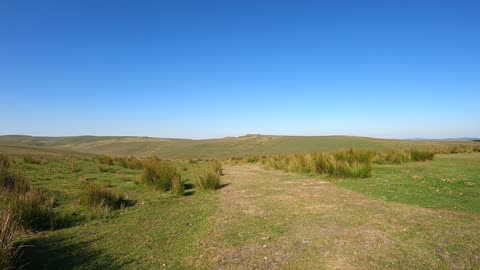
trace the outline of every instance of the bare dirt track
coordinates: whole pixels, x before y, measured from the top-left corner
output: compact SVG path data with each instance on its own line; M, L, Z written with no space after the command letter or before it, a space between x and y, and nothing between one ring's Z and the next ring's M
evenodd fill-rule
M331 183L307 177L262 169L257 166L227 166L222 181L226 186L220 190L220 207L214 217L215 228L210 236L198 247L205 252L200 258L189 258L187 264L200 268L215 269L480 269L480 216L449 211L427 209L376 200L338 187Z

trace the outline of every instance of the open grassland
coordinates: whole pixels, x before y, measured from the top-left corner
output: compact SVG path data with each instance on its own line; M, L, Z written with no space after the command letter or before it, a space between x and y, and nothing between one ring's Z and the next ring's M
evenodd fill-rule
M370 149L374 150L401 149L416 147L430 147L448 145L458 145L459 142L392 140L379 139L362 137L340 136L285 136L249 135L244 137L201 140L171 139L140 137L98 137L90 136L68 137L40 137L18 136L0 136L0 145L10 145L31 146L95 154L115 156L154 156L167 159L212 158L226 158L237 156L280 154L304 154L312 152L321 152L337 150L348 147ZM471 145L475 142L461 142L462 144Z
M21 197L26 192L40 192L51 219L47 226L35 229L25 225L20 217L9 223L10 212L0 208L0 222L15 228L14 243L5 249L5 254L15 254L20 243L22 256L15 263L29 269L337 269L479 269L480 263L480 153L439 154L431 157L421 151L378 152L371 150L348 149L328 154L337 161L349 164L367 162L373 167L367 177L344 176L321 171L310 164L323 164L321 158L314 163L306 161L312 154L277 156L279 160L255 156L227 161L236 165L224 165L217 161L193 159L168 161L155 158L142 159L87 155L54 148L3 146L0 151L8 155L11 171L20 173L28 183L29 188L18 188L19 194L2 188L0 195L10 194ZM468 148L436 148L437 152L461 152ZM278 162L278 168L265 166L266 161Z

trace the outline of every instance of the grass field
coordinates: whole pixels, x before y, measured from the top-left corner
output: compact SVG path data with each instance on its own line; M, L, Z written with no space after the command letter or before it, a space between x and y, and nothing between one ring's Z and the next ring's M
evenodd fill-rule
M435 141L391 140L362 137L340 136L284 136L248 135L248 136L203 140L169 139L142 137L98 137L90 136L68 137L41 137L19 136L0 136L0 145L6 146L11 145L19 146L36 147L40 149L48 147L47 151L59 150L114 156L156 156L160 158L175 159L206 158L227 158L235 156L243 156L259 154L263 155L272 154L303 154L318 151L331 151L349 147L381 150L398 148L425 147L462 144L467 145L475 145L475 142Z
M195 187L195 178L210 161L186 160L174 161L185 187L185 197L160 191L141 182L142 169L123 168L117 160L111 166L108 159L63 149L40 146L10 146L0 146L0 152L9 155L14 161L13 166L25 173L35 187L55 198L55 210L63 220L56 229L37 232L25 230L18 236L17 243L25 245L19 264L26 269L282 269L478 269L480 265L480 153L436 155L433 161L412 162L396 165L374 165L372 176L367 178L335 178L324 175L308 175L263 169L258 163L224 167L220 189L203 191ZM127 203L124 208L100 214L80 203L81 197L90 182L125 196Z

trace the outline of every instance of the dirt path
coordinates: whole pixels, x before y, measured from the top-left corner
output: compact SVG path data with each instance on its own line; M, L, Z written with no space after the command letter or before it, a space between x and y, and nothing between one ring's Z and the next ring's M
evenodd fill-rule
M414 269L433 268L466 269L480 266L480 220L479 216L443 211L431 210L410 206L373 200L362 195L338 188L331 183L276 171L267 171L255 166L234 166L226 168L223 182L227 184L220 192L220 208L215 217L215 228L213 233L201 248L205 249L205 255L198 259L197 266L212 269L376 269Z

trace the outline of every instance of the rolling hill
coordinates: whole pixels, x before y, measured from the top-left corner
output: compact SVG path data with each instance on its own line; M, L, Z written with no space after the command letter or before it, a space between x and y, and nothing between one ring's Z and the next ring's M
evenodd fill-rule
M347 147L364 148L382 150L392 148L423 147L450 144L470 144L475 142L455 141L425 141L380 139L364 137L342 136L284 136L262 135L250 135L217 139L197 140L143 137L109 136L83 136L61 137L36 137L19 135L0 136L0 145L11 147L15 146L36 148L36 150L61 151L118 156L157 156L161 158L175 159L192 158L221 158L259 154L307 153L314 151L331 151Z

